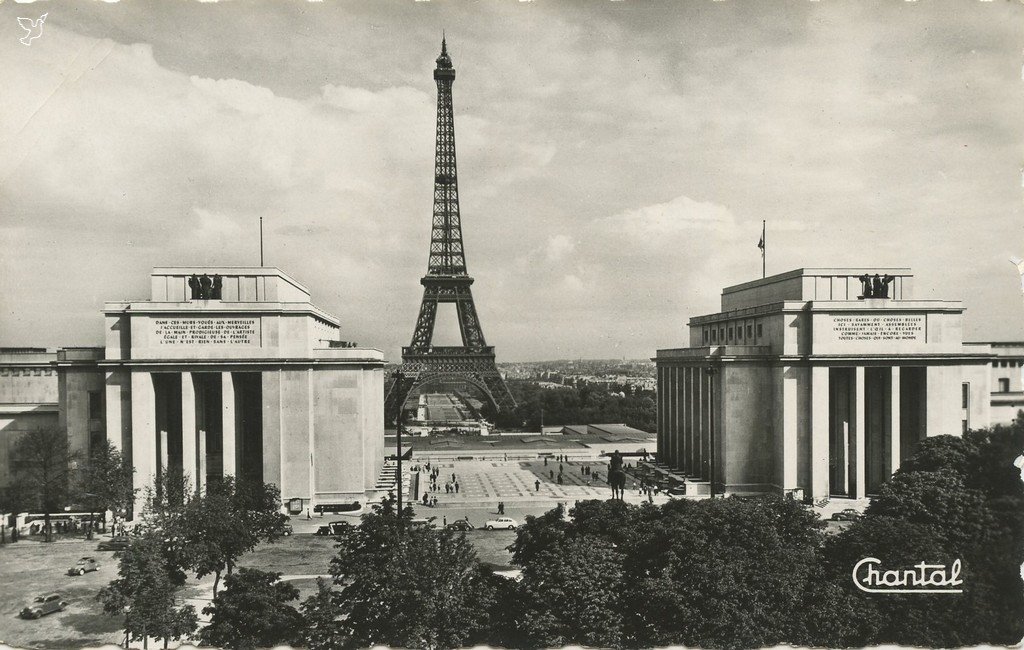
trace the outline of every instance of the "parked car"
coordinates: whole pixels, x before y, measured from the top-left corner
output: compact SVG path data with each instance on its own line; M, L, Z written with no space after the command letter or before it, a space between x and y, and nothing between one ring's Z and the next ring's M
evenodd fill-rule
M316 535L323 536L328 536L339 535L346 527L350 526L349 522L341 521L336 521L323 525L321 525L315 533Z
M293 533L293 526L289 523L284 523L282 534L285 536L291 536Z
M502 529L515 530L518 525L516 521L510 517L501 516L495 519L487 521L485 527L488 530Z
M36 619L48 614L65 609L68 604L61 599L61 595L54 593L41 595L37 597L20 612L21 617L28 619Z
M849 508L835 513L831 516L831 520L836 521L855 521L861 518L863 515L855 509Z
M128 536L115 536L110 539L101 541L96 550L103 551L119 551L127 549L129 545L129 540Z
M467 531L474 530L475 527L467 520L456 520L445 527L450 530L459 531Z
M68 575L84 575L84 573L98 570L99 566L98 562L92 557L81 557L76 563L76 564L69 568L67 572Z

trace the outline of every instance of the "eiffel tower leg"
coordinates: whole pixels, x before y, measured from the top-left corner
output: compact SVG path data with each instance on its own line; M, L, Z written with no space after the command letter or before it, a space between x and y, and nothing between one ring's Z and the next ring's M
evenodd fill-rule
M493 398L498 410L510 410L516 407L516 403L504 380L498 372L494 372L483 375L482 379L490 392Z
M471 294L468 299L460 300L456 304L463 343L464 347L481 347L485 345L481 327L478 320Z
M428 290L425 290L423 299L413 336L412 347L417 348L426 348L430 346L434 329L437 304L437 300L428 295Z

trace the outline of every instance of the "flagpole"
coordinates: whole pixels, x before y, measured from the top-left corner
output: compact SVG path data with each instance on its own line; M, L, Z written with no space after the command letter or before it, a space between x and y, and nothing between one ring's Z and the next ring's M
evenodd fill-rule
M766 220L763 220L762 241L762 278L766 278L766 242L765 238L766 230Z

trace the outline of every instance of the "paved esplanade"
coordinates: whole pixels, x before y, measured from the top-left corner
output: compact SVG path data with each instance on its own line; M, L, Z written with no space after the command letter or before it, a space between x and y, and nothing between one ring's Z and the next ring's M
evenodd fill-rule
M543 459L527 460L444 460L430 463L431 469L440 469L436 490L429 492L429 474L424 463L414 460L413 465L420 467L419 500L421 504L424 492L438 500L438 507L493 505L499 500L506 503L551 502L567 502L571 506L575 500L611 498L611 491L606 481L607 463L598 460L562 462L562 484L558 483L559 461L549 459L546 467ZM634 488L632 479L626 479L626 501L639 502L647 498L639 495L639 484ZM459 492L445 493L445 483L450 483L453 472L459 484ZM596 480L580 471L586 465L600 476Z

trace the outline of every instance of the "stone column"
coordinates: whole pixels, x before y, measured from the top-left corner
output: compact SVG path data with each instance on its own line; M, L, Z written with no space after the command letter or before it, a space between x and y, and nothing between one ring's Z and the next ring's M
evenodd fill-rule
M182 469L187 483L190 490L194 490L198 484L197 452L196 403L195 386L192 373L184 371L181 375L182 423L181 431L182 439Z
M816 500L828 497L830 485L830 411L829 368L824 366L812 366L811 371L811 411L810 462L810 499Z
M782 464L780 476L781 488L784 492L788 492L798 487L798 472L800 453L798 446L798 424L801 414L798 409L798 392L800 388L797 370L790 366L783 366L781 374L782 388L781 421L781 456Z
M675 450L678 444L679 430L678 405L678 395L675 389L678 369L676 366L670 366L668 370L668 383L667 388L668 392L669 416L670 424L665 456L665 464L670 468L674 468L675 462Z
M169 464L169 450L168 446L169 440L169 432L165 429L159 429L158 434L159 462L157 468L157 475L162 478L166 477Z
M231 372L223 372L221 384L222 388L222 422L223 476L236 475L236 432L235 399L233 376Z
M657 425L657 450L658 458L661 459L667 447L665 441L667 431L667 427L665 413L665 370L664 366L658 365L656 370L657 374L657 387L658 393L656 409Z
M865 442L866 432L865 405L865 369L862 365L855 367L852 406L853 410L852 417L853 425L852 429L853 449L852 460L854 465L853 476L854 485L851 496L858 499L866 498L866 446Z
M688 398L692 406L690 421L688 460L688 474L692 476L699 476L700 471L699 460L699 439L703 414L701 399L700 382L702 370L698 365L690 368L690 381Z
M684 366L679 369L679 378L676 387L677 398L679 402L679 430L678 441L674 453L674 465L677 470L683 470L685 466L685 456L688 445L686 439L687 429L687 418L691 407L687 399L686 387L689 368Z
M707 414L707 426L702 430L702 434L700 439L701 457L701 475L704 480L711 480L711 464L710 443L712 429L715 425L714 419L715 413L713 401L713 375L702 371L704 387L704 391L703 400Z
M891 370L889 419L887 423L887 429L889 445L887 450L888 470L891 476L898 468L901 461L900 449L901 439L901 431L900 422L901 418L900 407L900 379L901 375L899 366L893 366Z
M122 409L123 391L122 384L125 380L124 373L120 371L107 372L105 376L105 411L107 440L118 450L126 453L125 445L126 441L123 438L123 432L125 428L122 421Z
M692 442L690 437L692 432L692 414L694 410L694 405L691 398L692 367L688 366L683 368L683 376L681 386L681 399L684 405L683 414L681 420L681 443L678 458L678 469L685 474L689 472Z
M157 450L155 400L155 391L152 377L149 372L131 372L132 462L135 470L133 485L136 489L136 499L134 513L134 518L138 518L144 504L145 488L152 485L157 473Z

